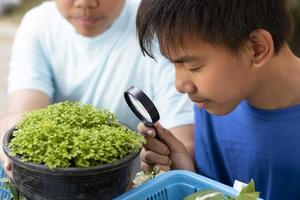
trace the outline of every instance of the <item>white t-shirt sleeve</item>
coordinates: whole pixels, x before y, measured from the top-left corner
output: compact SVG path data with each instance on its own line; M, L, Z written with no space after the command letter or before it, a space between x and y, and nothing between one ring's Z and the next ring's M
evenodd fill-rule
M153 75L157 77L152 79L156 81L153 83L153 89L155 105L156 105L159 111L160 115L160 122L164 127L169 128L173 128L179 126L190 124L194 124L193 105L187 96L178 92L175 87L175 75L173 67L170 63L164 63L166 64L162 67L155 69Z
M16 35L12 51L12 55L10 64L8 80L8 93L23 89L31 89L40 91L44 93L50 97L52 97L54 92L52 76L49 60L48 62L43 45L43 40L45 39L43 33L43 18L40 8L35 8L27 13L23 19L20 25Z

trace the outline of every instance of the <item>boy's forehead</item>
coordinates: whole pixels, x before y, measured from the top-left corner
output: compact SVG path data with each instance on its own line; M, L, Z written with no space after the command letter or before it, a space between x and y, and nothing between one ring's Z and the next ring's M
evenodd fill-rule
M202 60L207 56L216 52L229 53L233 55L239 55L245 49L243 48L237 50L233 50L226 46L225 44L221 43L212 42L203 40L199 35L197 36L187 35L179 39L173 40L169 39L166 41L159 41L161 54L172 62L175 63L192 62ZM244 45L241 47L245 47Z
M195 59L195 55L190 55L191 50L197 49L197 47L202 47L207 43L202 40L200 36L199 37L191 36L182 36L182 37L171 39L159 41L160 46L160 50L163 55L171 61L174 61L180 58L185 58L185 60L191 60Z

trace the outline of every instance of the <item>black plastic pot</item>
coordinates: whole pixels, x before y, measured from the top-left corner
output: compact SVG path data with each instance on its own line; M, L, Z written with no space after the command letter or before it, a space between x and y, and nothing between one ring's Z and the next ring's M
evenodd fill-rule
M13 128L5 134L3 141L3 149L6 155L11 159L12 163L13 182L14 182L18 190L25 196L27 200L72 200L79 199L90 200L111 199L119 195L125 191L131 179L134 159L138 156L139 152L131 154L116 162L111 164L107 164L88 168L59 168L51 170L47 166L35 164L33 163L23 162L19 156L14 157L10 155L8 146L9 142L12 138L12 134L15 129Z

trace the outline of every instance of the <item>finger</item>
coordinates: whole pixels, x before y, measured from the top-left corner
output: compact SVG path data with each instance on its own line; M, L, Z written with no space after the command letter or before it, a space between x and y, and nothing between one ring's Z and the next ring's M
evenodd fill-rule
M145 162L149 164L153 164L170 165L171 163L171 161L169 157L168 156L159 154L152 151L143 151L141 154L141 159Z
M141 163L141 167L142 171L146 172L150 172L153 171L153 166L155 165L151 165L143 161Z
M3 168L7 176L11 178L12 176L12 169L10 161L7 159L4 160Z
M155 132L154 128L152 127L148 127L143 124L145 123L139 123L137 127L138 132L139 132L145 136L146 137L150 137L154 138L156 133Z
M169 151L168 147L162 142L154 138L147 138L147 141L145 145L144 143L144 148L148 150L148 151L152 151L157 153L160 154L165 155L169 155L170 152Z
M154 167L158 167L161 171L167 172L165 171L170 171L171 169L170 165L161 165L159 164L155 165L151 165L147 163L142 161L141 163L141 167L142 171L146 172L150 172L154 170Z
M5 159L4 162L4 169L8 171L12 170L11 169L11 164L9 160L7 159Z
M158 164L154 166L157 167L162 171L167 172L165 171L170 171L171 169L170 165L161 165Z
M186 150L182 142L177 139L168 129L163 128L160 124L161 123L156 123L154 126L156 130L156 133L161 141L162 141L168 146L170 151L175 153L178 152L185 152Z

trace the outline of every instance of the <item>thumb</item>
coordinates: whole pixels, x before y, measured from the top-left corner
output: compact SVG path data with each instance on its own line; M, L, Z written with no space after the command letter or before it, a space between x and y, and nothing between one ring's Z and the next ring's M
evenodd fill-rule
M12 178L12 167L9 159L4 159L3 168L5 172L8 177Z
M184 144L175 137L169 130L162 127L160 123L156 123L155 125L154 123L154 127L158 136L159 140L165 143L169 148L170 152L177 153L186 152L186 150Z

